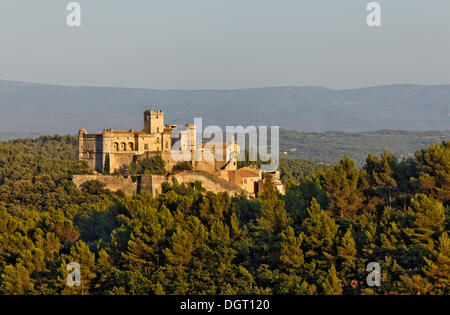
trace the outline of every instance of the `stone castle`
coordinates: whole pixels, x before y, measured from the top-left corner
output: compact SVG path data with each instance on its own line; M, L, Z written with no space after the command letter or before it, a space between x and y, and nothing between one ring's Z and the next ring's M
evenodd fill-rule
M101 174L120 174L123 169L142 158L159 155L165 160L167 172L170 173L180 159L174 160L174 156L180 157L192 166L192 174L202 174L210 179L215 178L217 182L224 181L228 182L228 186L223 183L227 188L230 184L236 186L236 191L242 190L250 194L254 195L263 189L262 173L260 169L252 167L237 168L237 159L240 149L233 137L232 142L208 143L196 143L196 129L194 124L187 124L183 130L174 124L164 124L164 112L160 110L146 110L144 114L144 130L134 130L122 131L106 129L96 134L88 134L87 129L81 129L78 134L79 144L78 152L79 160L85 160L92 171ZM273 177L274 183L280 192L284 192L284 188L279 180L279 173L275 172ZM195 159L196 155L202 157L207 154L215 158L209 159ZM77 181L81 183L82 179L78 178Z

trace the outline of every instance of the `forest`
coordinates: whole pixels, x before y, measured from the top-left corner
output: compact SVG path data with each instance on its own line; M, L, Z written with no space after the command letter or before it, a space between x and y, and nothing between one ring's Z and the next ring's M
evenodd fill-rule
M287 192L280 196L267 180L267 189L255 198L208 192L199 185L169 184L155 197L145 193L131 196L107 190L100 182L91 181L80 190L71 182L72 175L88 173L87 164L76 160L77 138L70 136L42 136L36 139L22 139L0 142L0 295L147 295L180 294L343 295L386 295L390 294L445 295L450 293L450 240L448 235L450 222L450 140L416 151L413 157L402 159L387 151L379 155L368 154L362 167L346 156L332 166L292 159L282 159L280 167ZM366 267L373 261L381 266L381 284L373 286L368 285ZM81 286L69 286L67 264L77 262L81 268Z

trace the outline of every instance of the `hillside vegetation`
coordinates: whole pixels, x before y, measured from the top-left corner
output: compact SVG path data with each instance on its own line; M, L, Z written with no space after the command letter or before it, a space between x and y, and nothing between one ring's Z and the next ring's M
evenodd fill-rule
M449 294L450 264L449 214L450 206L450 141L419 150L412 159L399 160L389 152L379 155L368 155L363 167L359 170L352 159L344 158L333 166L317 170L303 167L304 163L287 160L282 163L285 175L292 175L286 196L280 196L268 182L267 190L255 199L206 192L198 185L187 186L172 182L156 198L146 194L130 196L105 190L101 183L93 181L79 191L71 181L72 174L87 172L86 163L76 161L76 140L68 135L0 142L0 294L356 294ZM81 264L81 287L67 286L67 266L71 261ZM381 286L368 287L366 267L372 261L381 265Z

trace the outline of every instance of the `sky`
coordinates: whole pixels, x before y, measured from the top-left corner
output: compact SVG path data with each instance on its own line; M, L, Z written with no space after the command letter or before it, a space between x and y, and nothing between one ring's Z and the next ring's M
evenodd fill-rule
M78 0L81 7L81 28L69 28L66 23L66 6L72 0L0 0L0 79L6 80L81 86L105 86L158 89L226 89L280 86L321 86L336 89L346 89L389 84L450 84L450 0L381 0L381 27L370 28L366 22L368 0L96 0Z

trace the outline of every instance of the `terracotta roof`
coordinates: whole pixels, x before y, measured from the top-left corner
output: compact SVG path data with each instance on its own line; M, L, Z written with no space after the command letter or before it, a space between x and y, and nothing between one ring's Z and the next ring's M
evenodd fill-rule
M248 178L252 178L256 177L259 178L260 176L254 172L246 169L239 169L236 171L239 176Z
M260 169L255 167L249 166L245 167L240 168L240 170L244 170L247 171L252 172L257 175L259 176L261 171Z

